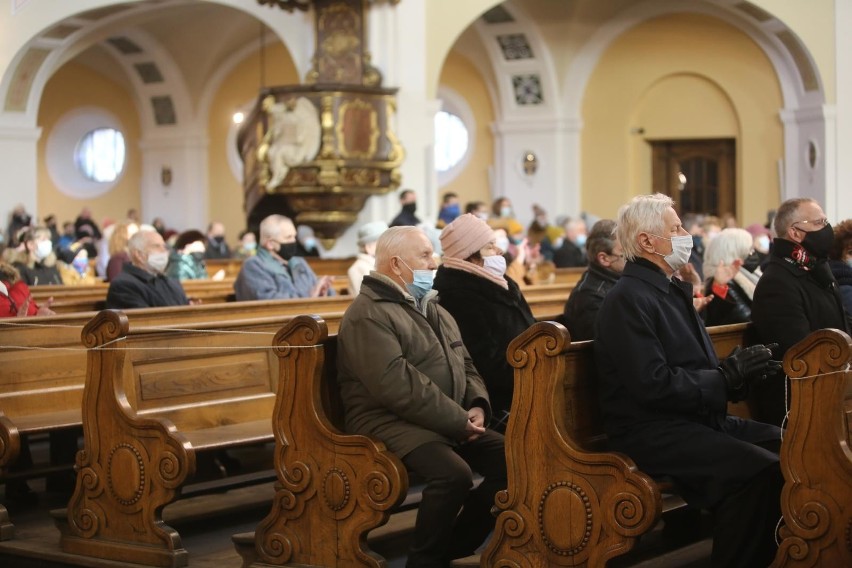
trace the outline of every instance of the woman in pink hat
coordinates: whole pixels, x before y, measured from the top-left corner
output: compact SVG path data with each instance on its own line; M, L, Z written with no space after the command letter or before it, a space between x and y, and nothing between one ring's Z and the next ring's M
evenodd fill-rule
M490 396L496 423L490 427L504 433L512 399L513 387L513 369L506 360L506 349L511 341L536 321L517 284L505 275L506 265L502 250L497 246L494 232L484 221L472 214L466 214L457 218L443 229L440 238L444 258L434 280L434 287L439 293L440 303L455 319L461 331L463 340L477 369L483 378Z

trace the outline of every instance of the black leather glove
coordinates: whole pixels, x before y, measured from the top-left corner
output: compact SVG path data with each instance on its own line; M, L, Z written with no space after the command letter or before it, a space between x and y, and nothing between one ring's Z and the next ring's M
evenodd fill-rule
M750 386L756 382L763 380L768 376L776 373L781 369L782 365L780 361L772 360L772 350L778 348L778 344L755 345L742 349L738 345L729 356L722 361L718 367L724 378L727 386L728 399L734 402L741 401L747 397Z

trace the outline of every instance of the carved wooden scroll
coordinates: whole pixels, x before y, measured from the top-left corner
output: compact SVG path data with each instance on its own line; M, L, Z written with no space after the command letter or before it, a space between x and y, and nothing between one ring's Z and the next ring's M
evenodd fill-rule
M122 312L106 311L100 313L83 328L82 337L84 345L89 348L87 376L83 399L83 428L85 447L77 454L76 467L78 472L76 488L67 508L67 525L61 524L61 546L64 552L116 560L125 560L152 566L175 567L187 565L187 554L176 531L162 522L162 508L176 497L184 480L195 471L195 455L187 441L167 419L137 417L128 403L121 376L128 371L127 354L118 340L128 334L128 319Z
M335 425L340 423L339 396L336 389L335 338L328 338L325 321L316 316L299 316L279 332L274 340L280 362L279 388L273 422L277 448L275 458L278 482L271 512L256 529L254 554L240 549L246 566L293 565L328 566L384 566L384 560L367 548L366 532L385 523L391 509L402 502L408 489L407 473L400 460L379 442L363 436L343 434Z
M508 488L497 496L498 517L495 532L482 559L482 567L604 566L608 559L630 550L639 536L653 527L661 515L661 495L655 483L636 469L635 464L624 455L589 450L599 432L598 403L594 393L594 365L590 341L571 345L567 329L551 321L534 324L508 347L509 362L515 367L515 387L511 418L506 437Z
M785 356L784 368L791 381L790 404L788 423L781 450L781 465L785 480L781 504L784 520L781 532L782 539L773 567L852 566L852 456L848 418L852 396L852 372L848 367L852 353L852 338L837 330L821 330L813 333L790 349Z

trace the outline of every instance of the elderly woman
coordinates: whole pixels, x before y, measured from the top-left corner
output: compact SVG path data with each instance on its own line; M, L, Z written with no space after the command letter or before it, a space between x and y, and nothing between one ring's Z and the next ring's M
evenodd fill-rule
M704 256L704 265L705 273L713 274L706 279L704 294L712 298L703 311L706 326L712 326L748 322L751 318L751 305L758 276L743 267L744 262L752 254L754 238L747 230L736 228L728 228L721 231L713 240L709 241Z
M30 291L25 282L21 280L18 270L12 265L0 260L0 318L33 316L38 315L53 315L54 313L50 308L52 298L44 305L40 306L32 299Z
M848 318L852 318L852 219L848 219L839 223L834 229L834 245L829 255L829 265L834 276L838 283L838 288L840 292L844 309Z
M55 285L64 284L56 264L57 258L53 250L53 246L49 229L42 227L26 229L18 236L23 248L13 264L20 274L21 279L29 286L50 284Z
M444 228L440 236L443 253L443 263L438 269L433 286L439 293L440 303L455 319L460 329L464 343L484 380L490 397L494 416L499 422L492 428L503 433L512 400L514 381L513 369L507 362L505 353L509 343L536 321L516 282L505 276L506 264L502 249L497 246L494 232L484 221L472 214L464 214Z

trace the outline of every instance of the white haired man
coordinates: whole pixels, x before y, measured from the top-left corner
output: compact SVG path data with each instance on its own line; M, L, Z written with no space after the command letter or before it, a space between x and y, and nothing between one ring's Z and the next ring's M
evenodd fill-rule
M190 304L179 281L167 277L164 273L168 264L169 254L163 239L155 230L141 229L130 238L127 245L130 263L124 265L123 270L110 284L107 295L106 304L107 309L121 309L185 305Z
M268 299L302 298L324 296L332 294L330 276L317 277L304 258L296 256L297 247L295 226L289 218L281 215L270 215L261 221L259 229L259 244L257 254L245 260L234 284L237 301Z
M780 493L783 482L779 467L780 430L774 426L726 415L726 402L745 398L751 384L778 370L780 363L772 360L771 346L755 345L735 352L719 363L710 339L692 301L693 287L672 276L689 260L693 239L683 227L668 195L638 195L618 213L617 235L628 261L619 280L605 298L596 321L595 354L604 421L610 447L631 457L640 469L654 477L670 477L690 505L713 510L715 517L712 565L719 568L768 566L775 556L774 528L780 516Z
M434 301L437 293L432 290L432 271L436 269L431 242L419 228L407 226L391 228L382 234L376 246L376 269L363 279L361 290L343 316L338 336L338 375L348 432L374 436L401 458L407 468L426 480L406 567L411 568L437 568L447 566L450 559L471 555L494 528L495 520L490 511L496 492L507 486L503 436L485 427L491 413L487 390L475 368L454 319ZM485 476L481 484L473 490L473 470Z

